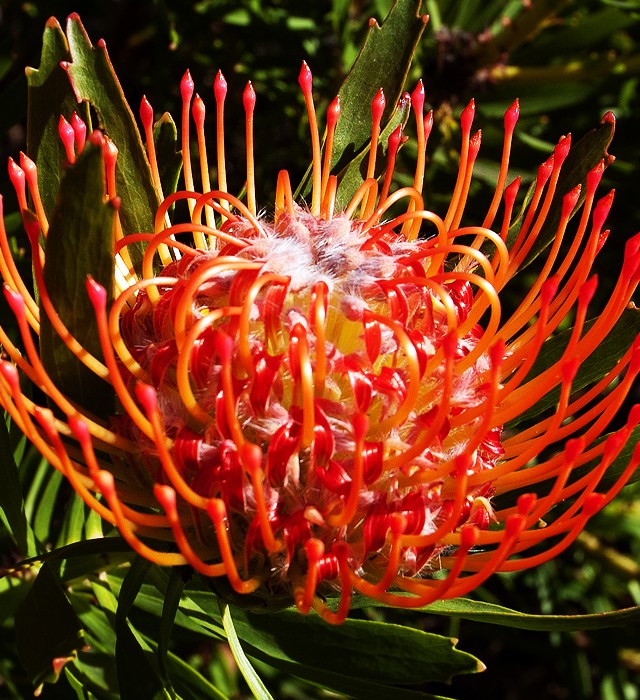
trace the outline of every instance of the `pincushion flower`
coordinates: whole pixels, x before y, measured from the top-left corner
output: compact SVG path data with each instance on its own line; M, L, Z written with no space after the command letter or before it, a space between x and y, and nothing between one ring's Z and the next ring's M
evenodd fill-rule
M0 403L51 464L65 475L86 503L117 528L135 551L164 566L187 565L259 606L294 604L305 614L313 608L331 623L345 620L353 591L391 605L414 608L468 593L496 571L514 571L539 564L568 546L592 516L627 483L640 461L638 448L608 486L599 486L609 467L618 460L640 417L636 406L623 428L603 439L640 369L640 346L636 340L612 367L586 387L579 371L619 321L639 280L640 235L627 241L621 273L600 317L587 325L587 311L597 283L590 269L608 234L603 228L614 194L595 200L606 159L590 170L585 183L565 193L558 223L551 221L561 170L570 150L570 136L563 137L541 168L524 212L513 216L520 178L506 187L512 135L519 115L517 102L506 113L503 157L494 196L482 225L462 224L481 133L471 134L474 102L462 112L460 170L447 212L431 212L422 197L426 148L434 117L425 113L422 84L400 101L414 113L418 153L413 186L392 190L396 153L406 137L400 124L388 138L384 176L376 180L384 96L381 90L372 104L372 135L364 182L343 210L336 205L339 180L331 171L333 139L340 112L339 97L329 107L323 157L313 101L311 72L304 64L299 78L309 115L313 153L311 198L308 206L294 201L287 171L280 171L273 215L259 213L253 171L253 114L256 97L250 82L245 91L247 158L246 202L230 194L226 183L224 109L227 84L220 73L215 81L217 183L212 187L204 131L205 108L188 73L181 82L184 189L165 197L155 215L155 231L123 236L119 220L115 144L98 130L85 139L86 126L78 116L59 123L70 171L97 154L105 168L105 197L113 206L113 294L91 276L87 281L101 352L90 352L69 332L50 295L48 222L38 194L36 165L26 157L9 165L32 250L37 303L14 265L3 226L0 230L0 265L7 297L21 330L24 352L1 329L0 338L7 357L0 365ZM75 358L112 387L116 406L105 421L70 398L49 374L32 339L45 319ZM512 314L503 313L501 297L552 223L554 238L538 278ZM143 98L141 112L154 186L162 200L162 183L153 140L153 109ZM542 370L536 363L568 315L576 318L560 349ZM199 146L201 192L197 192L189 154L191 112ZM20 372L47 396L56 413L23 394ZM182 199L187 201L190 221L171 224L170 207ZM558 395L551 415L535 411L536 404L555 389ZM540 520L562 500L570 505L545 528ZM338 610L331 610L323 599L339 594ZM524 431L507 427L533 415ZM133 250L141 242L147 247L137 262ZM36 213L26 206L27 184Z

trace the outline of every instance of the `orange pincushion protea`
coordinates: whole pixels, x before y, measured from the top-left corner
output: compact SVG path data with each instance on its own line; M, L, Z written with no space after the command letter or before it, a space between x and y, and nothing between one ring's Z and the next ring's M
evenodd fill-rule
M594 492L605 471L616 460L640 418L637 407L619 432L599 441L640 369L640 345L636 342L609 373L579 395L571 389L578 370L620 318L638 282L640 236L628 241L622 272L601 317L585 328L586 309L597 285L589 270L607 235L602 230L613 194L593 204L605 161L589 172L582 211L566 255L558 257L581 187L566 193L555 239L539 277L510 319L501 318L500 294L530 253L549 214L571 138L562 138L550 159L543 165L516 240L507 244L519 179L505 189L511 140L518 115L517 102L505 113L505 146L496 192L482 226L460 227L481 134L471 137L474 103L462 112L462 151L457 184L445 218L425 209L421 193L432 114L423 115L424 93L421 83L410 98L417 124L418 158L413 186L390 192L396 153L404 137L400 126L389 136L386 174L381 187L374 177L384 94L374 99L372 142L365 181L344 211L336 211L337 178L330 174L333 137L340 110L339 98L329 108L324 163L312 99L311 74L305 63L300 78L310 118L313 147L312 200L308 210L294 203L286 170L279 175L273 220L258 216L253 171L252 125L255 94L250 84L244 93L247 135L247 205L226 191L223 115L226 84L220 73L216 81L218 189L211 191L204 135L204 104L197 95L193 103L204 193L195 192L189 154L189 113L194 86L188 73L182 81L185 190L166 197L156 215L156 232L122 238L115 223L116 298L108 310L106 290L90 278L87 287L96 315L105 363L89 355L69 333L53 309L42 273L47 263L38 238L49 227L38 198L35 165L26 158L10 167L33 248L39 308L15 270L3 228L0 263L7 297L20 325L26 358L1 331L1 342L14 363L1 362L0 402L48 460L67 477L87 504L116 526L136 551L161 565L190 565L206 577L224 577L235 591L270 605L293 602L304 614L313 607L331 623L345 619L353 590L392 605L414 607L467 593L496 571L512 571L536 565L561 551L628 480L640 460L639 449L605 493ZM112 385L119 403L116 413L106 424L67 399L46 373L30 336L44 313L76 357ZM115 202L115 145L96 131L84 146L83 122L76 118L59 126L70 164L83 147L103 149L108 197ZM543 345L572 310L577 321L560 357L535 377L530 372ZM525 413L556 386L560 392L555 412L520 433L507 434L502 427ZM27 399L20 390L16 366L57 405L66 421ZM156 188L161 196L160 176L153 147L151 106L143 99L141 111ZM188 199L190 223L170 225L167 211L177 199ZM143 240L147 244L139 276L131 265L127 246ZM574 501L549 527L539 521L556 503L571 497ZM492 497L525 489L515 505L497 511ZM337 613L328 609L321 598L335 591L341 595ZM548 539L553 543L546 551L512 557ZM37 219L26 209L25 176L35 203ZM405 212L388 220L387 210L406 200ZM491 230L504 194L504 213L498 232ZM552 485L537 499L536 486L546 480ZM174 238L191 234L193 247ZM179 553L158 542L175 541ZM444 579L429 576L444 568Z

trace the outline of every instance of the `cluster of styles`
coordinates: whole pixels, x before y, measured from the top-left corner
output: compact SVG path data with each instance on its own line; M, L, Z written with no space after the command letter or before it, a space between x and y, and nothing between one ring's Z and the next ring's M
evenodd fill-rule
M413 186L391 189L397 151L406 138L400 125L388 139L384 177L374 178L385 95L380 90L372 105L372 132L366 179L344 211L336 208L337 179L331 172L333 138L340 111L339 97L329 107L323 156L313 102L311 72L305 63L299 77L309 114L313 152L311 201L307 207L295 203L286 170L279 174L273 216L258 215L253 168L253 113L256 97L250 82L245 91L247 147L247 203L228 193L225 173L224 106L227 84L220 73L215 82L217 183L212 190L204 133L205 106L187 72L181 84L184 189L164 198L153 143L153 109L143 98L140 114L147 140L148 159L160 200L155 231L123 237L114 216L114 300L108 309L106 289L90 278L86 286L95 310L103 357L88 354L58 316L45 285L48 222L38 196L36 164L25 156L9 167L33 250L37 303L16 269L4 229L0 226L0 267L6 296L21 328L22 350L0 329L5 358L0 364L0 404L55 468L61 471L88 505L116 527L137 552L162 565L187 565L259 606L295 605L304 614L314 609L333 624L346 618L353 591L395 606L417 607L470 592L495 571L514 571L539 564L564 549L628 480L640 460L639 449L606 489L595 490L609 466L619 457L640 417L636 406L624 427L603 440L599 439L621 406L640 368L640 346L637 341L602 380L577 392L573 380L629 304L640 275L640 235L628 241L621 273L602 313L590 326L584 322L597 281L589 272L608 234L602 229L614 196L595 200L605 161L588 173L581 211L568 223L581 198L580 186L565 195L561 219L540 275L510 317L502 316L500 295L532 251L548 216L571 139L565 136L541 167L515 242L508 241L520 179L507 185L510 146L518 115L517 101L505 114L504 150L495 193L482 224L461 226L481 134L471 135L474 102L462 112L460 165L455 189L444 217L426 209L421 195L432 113L425 114L423 84L401 99L412 102L418 153ZM75 356L114 387L116 414L104 422L70 400L46 371L33 340L44 315ZM115 202L116 145L98 131L89 135L77 115L59 125L70 169L84 149L101 149L105 164L105 197ZM570 313L576 324L559 358L535 376L530 372L542 347ZM554 411L518 432L503 429L555 388L559 395ZM189 147L191 116L198 134L201 192L196 192ZM59 408L56 413L31 401L20 388L26 377ZM187 200L191 222L172 225L167 212L177 200ZM547 527L540 521L558 502L571 498L570 505ZM132 264L129 246L143 241L146 247L140 268ZM514 491L524 494L499 510L494 498ZM328 606L325 598L340 595L337 606ZM27 209L27 187L36 213ZM534 496L541 481L549 488Z

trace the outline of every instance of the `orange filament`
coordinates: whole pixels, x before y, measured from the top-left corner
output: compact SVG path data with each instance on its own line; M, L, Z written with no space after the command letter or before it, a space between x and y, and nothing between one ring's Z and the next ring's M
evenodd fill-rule
M319 134L312 92L312 74L307 64L304 60L299 77L299 82L304 96L308 114L312 141L312 196L311 211L313 215L318 216L320 212L320 203L322 195L322 168L320 142Z

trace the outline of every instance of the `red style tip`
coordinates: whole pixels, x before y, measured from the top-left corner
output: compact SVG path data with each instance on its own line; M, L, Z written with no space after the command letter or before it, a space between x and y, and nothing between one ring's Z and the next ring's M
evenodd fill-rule
M594 193L599 184L603 174L604 170L604 159L601 159L599 163L588 173L587 178L587 194L589 195Z
M594 275L580 287L579 298L581 303L587 305L590 303L594 295L598 285L598 279L597 275Z
M424 134L425 142L429 137L433 127L434 119L434 115L433 110L430 110L428 114L425 117L423 123Z
M68 422L69 426L76 437L81 443L87 441L91 441L91 435L88 427L85 421L75 416L68 417Z
M36 170L36 166L34 162L22 152L20 154L20 166L27 176L28 175L33 174Z
M108 168L114 168L115 166L118 154L118 150L115 144L107 137L105 137L102 144L103 156L106 164Z
M105 470L98 470L93 476L94 482L103 495L108 498L116 495L114 480L113 474Z
M338 120L340 114L341 108L341 99L339 95L334 98L327 110L327 126L330 130L335 126Z
M519 101L517 98L514 102L506 111L504 117L504 123L505 131L509 133L513 131L518 120L519 116Z
M476 157L480 148L482 137L482 133L479 129L470 140L469 148L470 158L473 161Z
M381 87L378 92L374 98L372 102L372 113L374 122L379 123L382 117L386 104L386 102L383 89Z
M10 386L12 391L19 390L19 377L17 368L12 363L5 361L0 361L0 373Z
M167 485L155 484L154 487L154 495L156 499L160 504L168 515L177 513L176 494L174 489Z
M568 464L575 462L580 454L585 450L585 441L582 437L578 438L568 440L565 446L564 457Z
M94 280L89 274L86 283L87 291L92 304L97 308L106 308L107 297L107 293L105 288Z
M189 70L187 70L182 79L180 85L181 93L183 102L190 102L192 96L194 91L194 82L190 74Z
M307 61L303 61L301 69L299 76L299 83L303 92L306 95L312 92L312 74L306 62Z
M10 179L14 187L18 192L22 191L23 193L25 186L25 176L24 172L16 162L10 156L8 163L8 171Z
M144 95L141 101L139 113L145 131L152 128L153 124L153 120L154 114L153 109L148 100Z
M390 135L388 139L388 151L390 157L395 157L400 145L402 138L402 124L399 124L396 128Z
M249 80L243 93L243 102L245 111L247 115L252 115L256 102L256 94L251 82Z
M578 185L565 195L563 199L562 215L562 219L568 218L573 211L579 198L582 187L579 183Z
M422 79L420 79L414 90L411 95L412 106L416 114L422 115L424 106L425 98L425 92L424 85Z
M591 493L585 500L582 511L587 517L591 517L605 506L606 497L604 494L596 493Z
M567 136L561 138L554 150L554 154L555 164L558 168L561 166L568 154L571 146L571 134L567 134Z
M193 104L192 108L192 112L194 120L198 129L202 129L204 124L206 113L206 108L204 103L201 97L196 93Z
M73 128L63 115L61 115L59 121L59 128L58 126L59 135L63 144L68 159L71 164L75 161L75 152L74 148L75 140L75 136Z
M4 284L3 286L4 294L12 310L17 317L22 317L25 313L25 305L23 297L18 293L11 289L8 285Z
M466 551L472 548L477 542L479 538L479 529L476 525L470 524L465 524L460 531L460 540L461 548Z
M221 71L219 70L216 76L214 83L214 93L216 101L224 101L227 93L227 83Z
M72 127L74 131L76 141L78 153L81 153L85 144L86 140L86 135L87 127L84 121L80 118L75 111L72 116L71 123Z
M604 224L613 203L615 192L615 190L611 190L608 194L599 200L595 208L593 215L593 228L596 230L600 230Z
M157 395L155 389L149 385L142 382L138 382L135 387L134 391L138 400L148 415L156 411L157 407Z
M521 177L519 176L505 189L505 203L507 208L509 209L513 207L521 182Z
M104 137L103 133L99 130L95 130L89 135L88 140L93 146L102 147Z
M536 494L532 493L527 493L521 495L517 500L517 510L519 514L526 517L531 513L536 503L537 499Z
M543 285L540 292L541 301L543 305L549 305L557 293L559 285L559 280L555 276L548 279Z
M467 107L463 110L461 114L460 121L463 133L467 134L470 132L471 126L473 122L475 114L475 103L472 98Z

